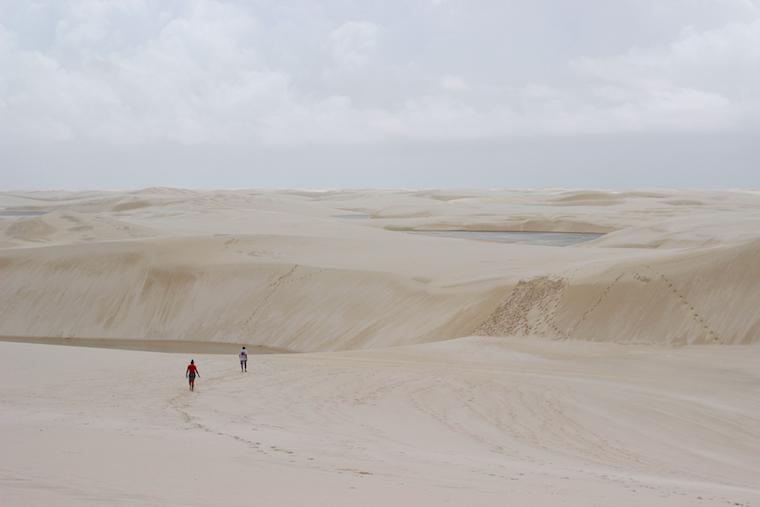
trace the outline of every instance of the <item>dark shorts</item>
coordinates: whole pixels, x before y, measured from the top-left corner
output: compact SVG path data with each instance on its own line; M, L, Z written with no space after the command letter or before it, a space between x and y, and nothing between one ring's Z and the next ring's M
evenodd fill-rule
M196 375L194 374L189 374L188 378L190 382L194 382L194 381L196 377Z

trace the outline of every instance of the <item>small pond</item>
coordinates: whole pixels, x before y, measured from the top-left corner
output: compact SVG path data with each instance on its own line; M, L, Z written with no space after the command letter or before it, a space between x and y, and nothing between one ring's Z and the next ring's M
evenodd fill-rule
M536 232L516 231L504 232L482 231L447 230L440 230L438 231L413 231L414 234L441 237L446 237L484 241L505 243L563 247L570 246L596 239L604 235L600 233L578 233L556 232Z

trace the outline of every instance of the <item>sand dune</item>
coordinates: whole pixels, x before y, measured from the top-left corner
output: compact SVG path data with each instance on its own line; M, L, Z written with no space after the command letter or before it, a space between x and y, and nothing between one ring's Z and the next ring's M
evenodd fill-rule
M261 505L504 505L632 506L759 505L760 406L757 399L760 328L760 192L638 191L288 191L232 190L207 192L152 188L126 192L41 192L0 194L0 401L0 498L10 505L250 505L251 498L238 496L244 483ZM606 232L598 239L568 247L507 244L412 234L426 230ZM240 375L234 352L239 345L305 354L252 355L249 377ZM203 376L197 393L187 393L181 373L190 356L199 360Z
M760 240L744 245L715 248L705 251L683 253L666 258L624 263L601 273L571 278L542 277L521 281L478 331L487 335L538 335L564 339L575 338L598 341L609 341L611 336L618 342L683 344L690 343L748 344L760 341L760 320L754 310L760 303L760 293L755 282L760 276Z
M0 461L0 487L6 505L44 505L75 506L93 503L116 505L297 505L503 505L505 501L519 505L624 506L758 505L760 494L756 479L760 471L760 406L754 393L745 386L758 384L758 347L657 349L537 340L473 338L401 349L325 354L255 356L245 377L238 370L234 356L196 356L202 376L196 393L186 392L181 375L188 356L167 354L0 343L0 404L0 439L4 451Z
M261 252L262 241L234 242L245 251L229 260L224 256L229 239L154 242L148 250L143 243L88 248L85 256L79 248L63 247L42 252L26 250L5 257L1 268L5 273L0 302L6 311L0 324L0 335L136 338L152 338L253 343L302 351L381 346L453 337L467 332L482 311L479 305L493 296L493 289L484 284L447 288L388 273L334 269L289 263L245 262ZM29 313L41 316L30 320Z
M624 201L624 196L615 193L598 191L596 192L572 192L564 193L551 200L555 203L565 206L610 206L620 204Z
M109 216L93 216L72 211L53 211L40 216L17 218L9 222L3 231L7 239L20 246L32 244L67 244L81 242L108 241L149 237L157 234L148 227L131 224Z
M151 188L137 193L46 195L46 203L58 210L37 217L7 217L0 220L5 240L16 248L0 250L2 277L0 335L189 340L239 342L306 351L379 347L448 339L475 333L536 335L587 340L671 344L696 343L748 343L758 341L758 316L750 310L760 302L760 291L755 289L758 223L750 211L760 207L760 198L738 193L736 206L728 206L723 194L697 194L702 201L715 203L709 212L670 206L674 193L567 192L556 194L474 192L465 193L365 192L190 192ZM467 230L615 231L586 245L566 248L482 244L464 240L421 237L387 229L443 228ZM576 206L557 216L555 203L601 197L629 202L616 212L589 212ZM376 219L344 220L335 217L358 198ZM722 311L727 304L738 309L738 318Z

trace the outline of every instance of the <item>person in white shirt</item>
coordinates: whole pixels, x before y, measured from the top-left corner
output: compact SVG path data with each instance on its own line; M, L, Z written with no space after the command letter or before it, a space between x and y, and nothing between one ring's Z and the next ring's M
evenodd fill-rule
M245 345L243 346L239 354L240 363L241 367L241 372L247 372L247 356L248 356Z

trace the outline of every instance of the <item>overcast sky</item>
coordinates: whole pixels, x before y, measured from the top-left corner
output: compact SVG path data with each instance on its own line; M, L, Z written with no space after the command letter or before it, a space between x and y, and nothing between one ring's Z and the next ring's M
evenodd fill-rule
M370 186L455 187L656 187L760 187L760 0L425 0L383 1L315 0L189 1L155 0L70 1L0 0L0 188L116 188L161 185L196 187L365 187Z

